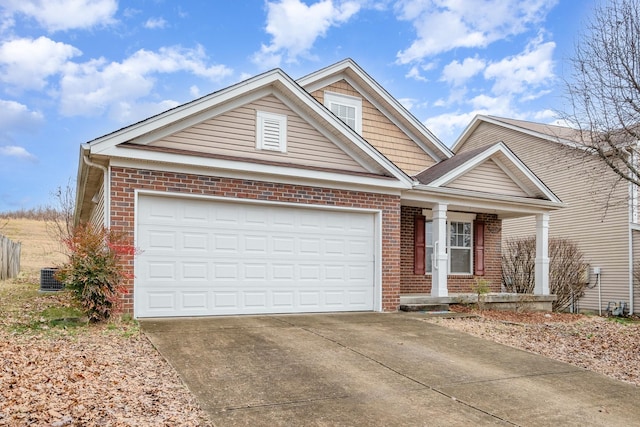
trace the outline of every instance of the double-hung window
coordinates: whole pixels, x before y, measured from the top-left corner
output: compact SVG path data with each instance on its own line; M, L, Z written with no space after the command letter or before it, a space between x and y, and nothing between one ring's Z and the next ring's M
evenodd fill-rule
M447 224L446 250L448 254L448 274L473 274L473 221L476 215L470 214L459 214L451 212ZM433 221L428 219L425 224L425 269L426 273L431 273L433 269L434 239L433 226Z
M330 92L324 92L324 103L327 108L341 120L358 133L362 134L362 100L359 98L347 95Z

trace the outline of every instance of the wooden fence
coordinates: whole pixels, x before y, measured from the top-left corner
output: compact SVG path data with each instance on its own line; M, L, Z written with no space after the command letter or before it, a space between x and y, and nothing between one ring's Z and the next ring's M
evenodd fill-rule
M12 241L8 238L0 234L0 280L2 280L17 277L20 271L20 265L21 243Z

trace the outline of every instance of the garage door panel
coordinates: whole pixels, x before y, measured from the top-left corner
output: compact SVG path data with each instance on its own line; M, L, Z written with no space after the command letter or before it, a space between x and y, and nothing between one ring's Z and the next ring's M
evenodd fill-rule
M137 316L167 316L372 310L374 297L374 214L315 209L307 206L301 208L150 196L140 196L137 218L137 244L143 252L136 258L135 303Z

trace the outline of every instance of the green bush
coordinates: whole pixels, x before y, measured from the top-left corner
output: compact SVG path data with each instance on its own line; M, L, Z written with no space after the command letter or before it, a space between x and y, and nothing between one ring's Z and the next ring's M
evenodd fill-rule
M61 266L56 277L73 293L74 297L82 306L91 322L96 322L108 319L114 311L118 310L118 293L122 293L121 284L127 277L124 270L123 257L135 255L135 248L129 243L123 235L101 227L95 227L87 224L75 227L70 236L62 240L70 253L68 262Z

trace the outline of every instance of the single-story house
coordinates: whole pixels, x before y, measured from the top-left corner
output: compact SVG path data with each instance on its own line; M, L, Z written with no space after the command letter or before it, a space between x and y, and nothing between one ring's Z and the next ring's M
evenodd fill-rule
M478 275L489 281L494 292L501 289L501 231L504 218L534 216L538 238L536 294L549 294L547 241L549 212L562 206L560 199L501 142L456 155L350 58L296 80L277 68L88 142L81 146L77 184L76 221L98 224L132 237L140 253L125 260L130 278L121 297L125 309L138 317L353 311L396 311L405 295L447 296L451 293L469 292Z

